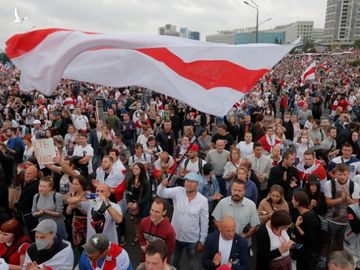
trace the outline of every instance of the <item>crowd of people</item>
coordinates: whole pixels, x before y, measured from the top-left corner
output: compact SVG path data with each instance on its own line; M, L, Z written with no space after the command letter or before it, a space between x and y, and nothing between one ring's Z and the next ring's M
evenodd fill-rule
M26 95L18 90L19 71L13 68L0 71L0 188L3 195L0 199L0 256L9 269L148 269L200 269L200 263L204 269L295 269L349 269L360 268L360 67L351 66L348 61L359 56L359 52L312 55L288 55L222 118L204 114L176 100L139 87L114 88L63 79L51 96L47 97L35 91ZM37 158L34 143L48 138L53 138L56 154L52 162L44 164ZM301 73L315 57L322 65L314 81L300 82ZM133 255L128 253L124 247L129 244L141 250L141 265L135 265ZM129 230L135 230L135 237L130 237ZM182 260L185 249L188 260Z

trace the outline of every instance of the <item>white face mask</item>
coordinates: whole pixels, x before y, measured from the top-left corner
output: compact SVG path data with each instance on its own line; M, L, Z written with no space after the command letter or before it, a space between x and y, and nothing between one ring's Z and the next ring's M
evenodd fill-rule
M37 249L38 250L43 250L47 248L45 247L48 247L51 241L50 239L46 239L38 240L36 239L35 241Z
M308 142L309 141L305 138L301 138L301 143L305 143L304 144Z

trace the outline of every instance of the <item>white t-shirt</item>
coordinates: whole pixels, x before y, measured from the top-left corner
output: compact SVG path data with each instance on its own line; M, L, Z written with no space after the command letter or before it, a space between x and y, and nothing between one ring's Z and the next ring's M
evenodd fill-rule
M89 122L87 116L83 115L72 114L72 119L75 129L80 130L86 130L87 128L87 123Z
M219 249L217 250L221 251L221 265L226 264L229 262L230 255L233 242L233 239L229 240L226 240L222 238L222 237L220 233L219 240Z
M89 174L93 173L92 164L92 158L94 155L94 151L90 144L88 144L84 147L83 147L79 145L74 148L73 156L82 157L87 156L85 155L91 156L91 157L88 163L88 174Z
M104 234L108 237L109 241L114 243L118 243L118 239L115 220L113 220L108 211L107 210L104 214L105 218L105 222L103 230L103 234ZM88 241L92 235L96 233L94 229L91 224L91 211L95 202L96 201L85 201L81 202L81 209L87 211L87 240L85 241ZM112 202L110 202L112 208L113 208L121 214L122 214L122 212L119 205Z
M181 164L181 168L183 169L183 168L187 170L189 172L199 173L199 166L200 158L195 162L193 163L190 159L187 163L186 169L185 166L185 161L189 160L186 157ZM206 161L205 160L201 160L202 164L201 162L202 166L200 167L204 168L203 167L206 163Z
M244 141L240 141L236 146L240 151L241 157L239 158L243 159L247 157L249 155L253 153L253 142L251 142L248 144Z

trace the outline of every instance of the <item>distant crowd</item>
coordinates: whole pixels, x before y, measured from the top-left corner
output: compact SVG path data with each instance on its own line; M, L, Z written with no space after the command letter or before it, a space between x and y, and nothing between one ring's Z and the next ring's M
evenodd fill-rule
M360 69L348 62L360 56L360 52L328 54L314 56L301 54L288 55L222 118L204 114L174 99L140 87L114 88L63 79L50 97L35 91L26 95L18 89L19 71L14 68L1 69L0 77L0 191L0 269L28 269L145 269L149 270L182 269L220 269L269 269L274 270L301 269L360 269ZM51 137L57 154L50 164L42 164L36 156L34 143ZM314 59L320 63L315 80L301 82L301 74ZM141 262L125 250L130 245L139 248ZM181 260L185 249L188 260Z

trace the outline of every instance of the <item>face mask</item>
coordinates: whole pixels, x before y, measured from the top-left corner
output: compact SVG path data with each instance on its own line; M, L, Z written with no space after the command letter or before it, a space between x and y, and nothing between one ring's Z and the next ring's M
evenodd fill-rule
M43 250L48 246L49 246L51 240L45 239L41 240L35 240L36 246L38 251L39 250Z
M305 138L301 138L301 143L307 143L309 141Z
M290 118L284 118L284 122L286 122L286 123L290 121Z

